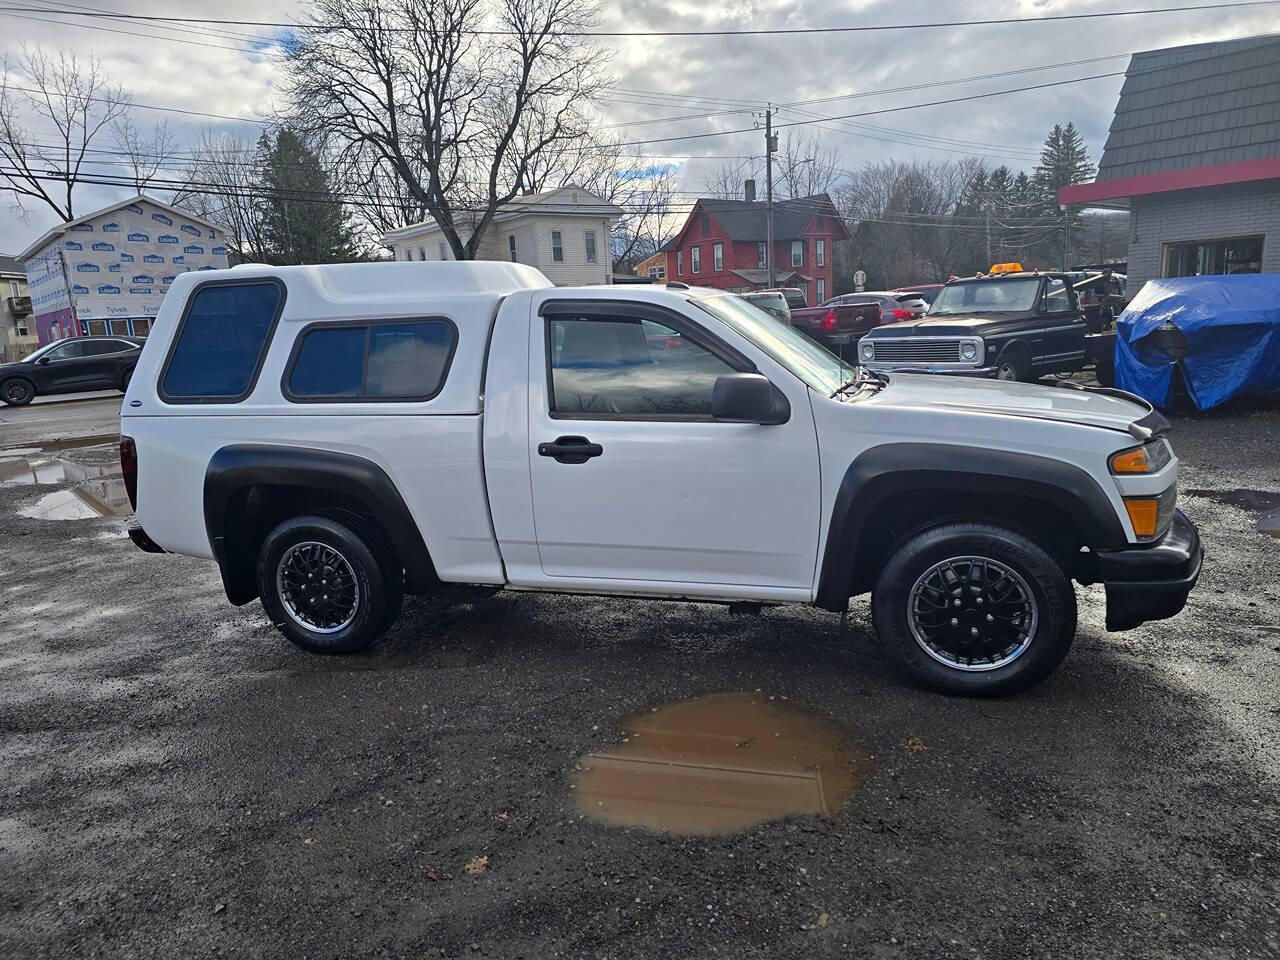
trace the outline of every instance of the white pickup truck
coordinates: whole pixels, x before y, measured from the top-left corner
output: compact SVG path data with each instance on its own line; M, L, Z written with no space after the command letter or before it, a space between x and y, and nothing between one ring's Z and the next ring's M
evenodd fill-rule
M885 650L917 680L948 692L996 694L1020 690L1046 676L1065 657L1077 626L1073 581L1106 583L1108 630L1176 615L1198 577L1202 553L1196 528L1175 508L1177 462L1164 435L1169 425L1143 401L1112 391L860 372L734 294L682 285L554 288L536 270L513 263L414 263L281 267L252 266L182 275L171 286L129 385L123 409L121 455L138 522L129 533L142 549L215 559L232 604L257 599L287 638L313 652L353 652L369 645L395 620L404 592L431 592L449 584L766 605L800 602L843 612L850 597L871 591L874 626Z

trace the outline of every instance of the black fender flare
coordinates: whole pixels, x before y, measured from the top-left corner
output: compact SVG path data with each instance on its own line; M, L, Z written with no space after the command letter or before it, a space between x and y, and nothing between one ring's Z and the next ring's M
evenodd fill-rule
M228 597L233 603L244 603L256 596L253 572L257 558L240 555L228 535L238 518L229 515L229 507L236 492L261 485L284 485L337 494L360 502L378 523L404 569L408 588L422 590L438 581L433 564L417 524L391 478L381 467L366 458L332 451L268 444L235 444L219 448L211 458L205 473L203 500L206 529L213 555L219 564ZM246 582L245 564L248 560L250 571Z
M1080 467L1044 456L945 443L903 442L882 444L865 450L848 466L834 500L815 601L816 606L840 612L847 607L859 539L880 505L893 495L912 490L943 490L961 495L974 492L1004 494L1043 500L1060 508L1075 519L1090 549L1114 549L1130 546L1115 508L1095 479Z

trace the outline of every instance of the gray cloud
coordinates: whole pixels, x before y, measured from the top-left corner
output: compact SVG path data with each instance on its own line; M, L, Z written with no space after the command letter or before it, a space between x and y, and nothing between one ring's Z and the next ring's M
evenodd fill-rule
M872 33L787 36L607 39L617 86L604 104L603 124L634 141L753 126L752 104L779 104L856 92L870 95L803 107L822 116L847 114L1125 69L1124 59L911 91L886 92L894 88L1274 30L1274 7L1083 21ZM269 33L261 28L227 26L216 36L189 25L184 33L136 23L90 21L90 26L58 26L5 15L6 47L11 61L24 41L98 56L138 102L250 117L269 113L278 69L273 56L217 48L242 46L242 36ZM946 158L966 150L1015 168L1033 166L1030 158L1053 123L1072 121L1082 130L1095 163L1101 151L1121 81L1115 78L976 101L869 116L863 121L886 130L857 130L844 122L794 128L817 133L838 150L845 169L888 157ZM694 3L687 0L611 0L602 9L603 27L618 30L822 26L1041 15L1155 5L1155 0L1022 0L1000 5L974 0L899 0ZM647 145L639 150L680 164L683 191L696 196L724 156L761 154L764 136L754 133ZM256 20L291 20L304 5L277 0L224 0L216 5L156 0L95 0L94 9ZM28 223L9 210L0 211L0 250L18 252L52 223L33 205ZM254 125L168 115L171 128L185 146L191 146L204 126L254 137ZM124 196L125 190L89 187L76 200L84 212ZM164 115L138 110L133 119L144 130ZM811 119L784 106L779 122ZM715 112L721 115L654 123L654 119ZM127 32L168 35L170 41L131 36ZM944 142L914 140L903 133L949 139ZM175 38L217 45L205 47L173 42Z

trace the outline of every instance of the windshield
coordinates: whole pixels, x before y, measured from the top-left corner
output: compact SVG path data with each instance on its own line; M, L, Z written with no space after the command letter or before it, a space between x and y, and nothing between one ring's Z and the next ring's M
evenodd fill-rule
M782 323L757 307L736 296L716 296L696 299L692 302L724 323L769 355L812 388L829 396L854 377L855 372L826 349L788 325Z
M1004 280L983 280L972 282L949 284L940 291L929 311L929 315L999 312L1026 312L1034 308L1041 281L1040 277L1023 277Z
M62 338L39 348L24 358L23 362L34 362L40 357L49 352L63 342L66 338Z

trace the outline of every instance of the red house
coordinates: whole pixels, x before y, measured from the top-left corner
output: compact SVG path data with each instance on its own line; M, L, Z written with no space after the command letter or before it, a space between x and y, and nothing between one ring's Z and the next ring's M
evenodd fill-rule
M667 279L743 293L769 286L766 264L766 203L755 200L728 200L699 198L667 255ZM818 305L833 295L833 242L850 239L850 234L828 194L774 202L774 286L802 288L810 305Z

